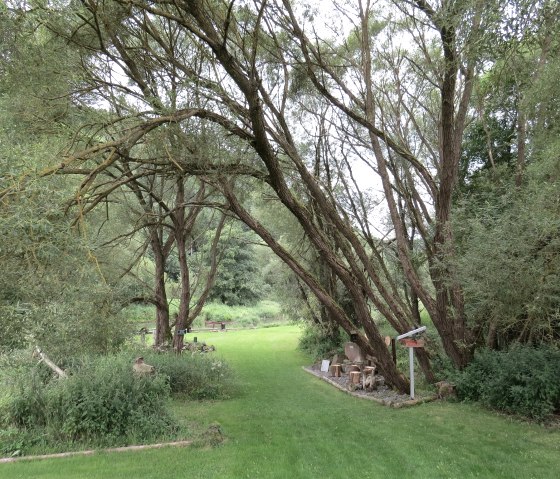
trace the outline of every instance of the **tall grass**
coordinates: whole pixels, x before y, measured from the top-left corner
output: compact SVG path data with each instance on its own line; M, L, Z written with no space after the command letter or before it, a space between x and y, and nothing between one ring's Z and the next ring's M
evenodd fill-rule
M172 393L181 394L184 399L217 399L231 396L234 384L230 370L224 361L213 356L161 354L152 353L145 358L156 367L156 373L148 376L139 376L132 371L133 359L139 352L128 351L115 355L103 357L87 356L69 361L68 380L53 379L42 367L18 368L26 373L12 380L11 392L5 396L0 412L0 425L5 428L4 434L0 434L0 451L4 454L17 451L21 453L38 452L61 449L71 450L86 446L110 446L154 441L184 435L169 408Z

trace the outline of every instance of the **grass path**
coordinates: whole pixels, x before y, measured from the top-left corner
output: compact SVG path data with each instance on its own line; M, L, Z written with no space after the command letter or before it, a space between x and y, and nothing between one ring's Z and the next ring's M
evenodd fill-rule
M237 372L242 387L240 395L232 400L212 403L176 402L177 413L187 422L196 422L205 425L218 422L228 438L226 443L216 448L173 448L135 453L103 454L87 457L0 465L1 479L22 478L74 478L78 479L115 478L139 479L216 478L405 478L560 478L560 432L509 420L467 405L435 402L404 410L395 410L348 396L302 371L301 367L308 359L295 351L299 331L295 326L274 328L214 334L202 337L215 345Z

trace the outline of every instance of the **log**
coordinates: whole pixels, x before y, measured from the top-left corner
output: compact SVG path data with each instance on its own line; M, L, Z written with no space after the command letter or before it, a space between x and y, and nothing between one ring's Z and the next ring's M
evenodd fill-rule
M329 369L330 371L330 376L333 377L341 377L341 372L342 366L339 364L332 364Z
M354 371L350 372L350 382L355 385L360 384L361 380L361 372L359 371Z
M43 362L61 378L66 378L69 376L53 362L48 357L38 346L36 346L32 355L39 358L39 362Z

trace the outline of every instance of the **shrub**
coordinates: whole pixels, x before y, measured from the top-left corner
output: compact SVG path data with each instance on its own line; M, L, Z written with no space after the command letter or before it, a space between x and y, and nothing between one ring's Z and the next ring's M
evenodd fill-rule
M69 378L64 380L52 379L45 380L36 367L33 373L21 376L17 382L13 383L9 394L3 403L0 415L4 427L17 429L22 434L7 442L19 442L31 443L28 437L45 437L48 443L77 441L90 444L107 445L147 440L172 434L176 429L168 408L170 390L167 377L159 375L152 377L138 377L132 374L131 361L125 356L95 357L75 362Z
M171 392L183 394L191 399L224 399L230 397L234 389L234 381L231 370L225 362L211 354L206 355L197 353L193 354L188 353L178 356L174 354L159 354L152 353L144 355L146 362L155 366L159 376L167 377Z
M487 350L479 351L470 365L455 378L459 399L479 401L489 407L510 413L522 415L537 420L542 420L560 408L560 351L552 347L543 347L538 348L517 345L508 351L495 351Z
M300 338L298 347L301 350L309 354L316 359L321 359L334 354L335 352L342 351L343 347L342 346L343 340L339 330L331 331L312 324L308 324Z
M0 456L20 455L22 451L26 450L38 444L43 438L25 429L19 429L14 427L10 427L5 429L0 429Z
M132 374L131 363L124 356L102 358L83 364L78 371L65 381L57 381L55 387L48 387L47 414L47 424L52 433L64 440L93 440L110 437L119 438L127 437L142 440L170 432L173 422L166 405L170 394L168 382L164 376L140 377Z
M145 361L157 367L155 376L142 377L132 374L133 357L139 356L138 351L127 351L112 356L86 356L68 359L64 366L70 376L65 380L54 379L50 369L22 356L11 355L11 360L3 359L0 365L9 365L8 369L1 369L2 381L6 386L0 398L0 429L6 429L0 437L0 450L8 453L37 446L52 450L74 442L97 446L107 446L147 441L176 436L179 431L168 407L171 393L181 393L192 399L215 399L229 397L233 391L234 382L227 364L213 355L183 355L147 353Z

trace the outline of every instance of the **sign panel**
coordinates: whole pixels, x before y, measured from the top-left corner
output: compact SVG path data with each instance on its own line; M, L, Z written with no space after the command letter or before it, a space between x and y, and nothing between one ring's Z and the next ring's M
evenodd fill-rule
M425 340L423 339L418 339L418 340L406 338L400 340L401 344L402 344L406 347L413 347L411 348L418 347L424 347L425 345Z

